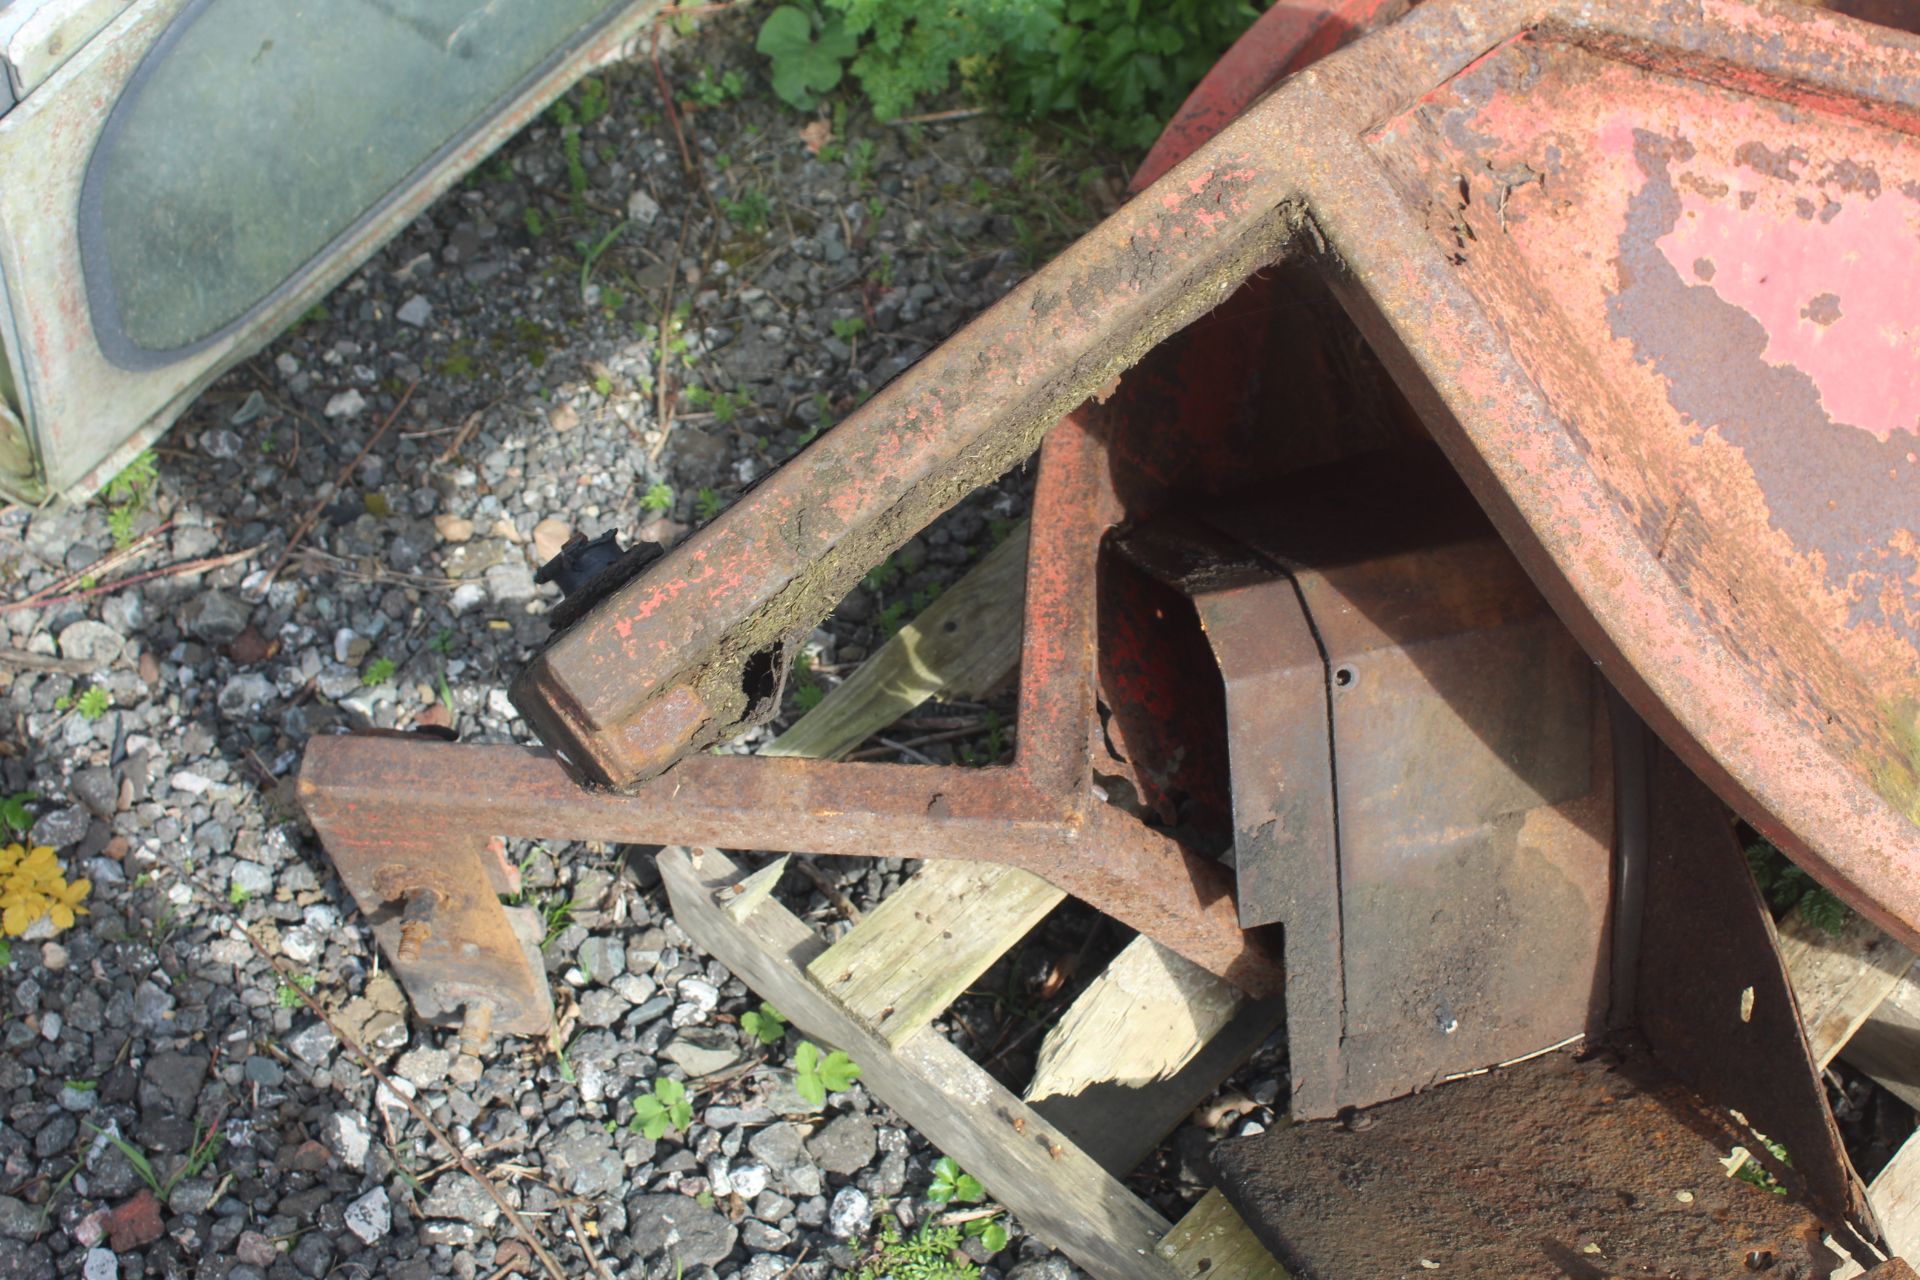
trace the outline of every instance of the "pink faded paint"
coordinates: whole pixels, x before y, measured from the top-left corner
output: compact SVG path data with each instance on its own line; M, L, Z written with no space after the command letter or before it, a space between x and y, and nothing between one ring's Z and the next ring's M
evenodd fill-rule
M1769 335L1763 358L1773 365L1797 367L1813 380L1830 417L1887 441L1894 431L1920 432L1920 229L1920 203L1891 190L1874 197L1859 192L1838 195L1838 212L1826 218L1794 208L1793 198L1806 202L1805 189L1734 170L1717 175L1728 189L1713 197L1690 185L1681 191L1682 215L1675 229L1655 242L1683 279L1705 286L1755 317Z

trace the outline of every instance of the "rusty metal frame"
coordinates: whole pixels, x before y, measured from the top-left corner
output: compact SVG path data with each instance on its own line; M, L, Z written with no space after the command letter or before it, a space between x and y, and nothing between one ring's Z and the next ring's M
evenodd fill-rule
M1341 299L1553 606L1639 712L1718 793L1844 898L1909 945L1920 946L1920 732L1900 717L1920 714L1920 647L1892 644L1888 660L1904 687L1850 690L1846 707L1789 705L1729 636L1702 617L1701 582L1679 580L1594 468L1585 426L1562 411L1512 345L1511 332L1395 182L1367 134L1503 45L1563 46L1702 85L1765 92L1796 109L1842 115L1864 128L1920 133L1920 46L1912 37L1792 4L1711 0L1676 8L1608 0L1429 0L1400 21L1294 77L879 395L841 427L555 643L516 686L516 701L538 732L586 780L625 788L647 780L764 709L754 681L872 565L965 492L1024 455L1055 418L1110 382L1144 351L1289 248L1318 258ZM1911 601L1914 589L1888 564L1873 587Z
M310 742L299 780L301 802L388 955L399 956L404 905L423 890L437 895L432 931L398 967L423 1013L451 1017L456 1008L489 1001L498 1030L527 1034L544 1031L548 1015L537 966L525 972L495 894L499 872L486 844L497 835L788 850L827 854L985 859L1026 868L1255 994L1278 994L1281 966L1262 940L1238 926L1229 869L1095 798L1089 741L1098 731L1094 684L1093 570L1099 539L1114 511L1098 440L1071 416L1047 438L1030 544L1017 751L1011 766L980 768L823 762L792 758L698 754L624 795L582 786L543 751L370 735L318 738Z

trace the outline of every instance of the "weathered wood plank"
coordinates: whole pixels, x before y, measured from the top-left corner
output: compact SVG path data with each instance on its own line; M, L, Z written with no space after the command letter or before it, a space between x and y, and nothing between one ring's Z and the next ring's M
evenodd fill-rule
M1885 1234L1890 1258L1920 1259L1920 1134L1908 1140L1868 1186L1868 1198ZM1863 1269L1856 1263L1848 1261L1832 1273L1830 1280L1850 1280L1863 1274Z
M1007 537L910 624L906 625L816 706L760 753L767 755L832 758L842 755L934 695L980 696L996 686L1017 666L1023 634L1022 624L1028 524L1022 520Z
M811 1036L844 1049L863 1068L862 1084L975 1177L1030 1230L1102 1280L1175 1280L1179 1273L1153 1251L1170 1226L1074 1144L945 1039L926 1030L892 1049L803 975L825 948L812 931L774 899L766 898L737 924L714 902L714 894L741 879L738 866L718 852L666 849L657 858L678 925L693 939Z
M717 899L731 917L737 921L745 919L771 892L785 872L791 855L781 855L773 861L720 892Z
M1230 985L1146 937L1136 937L1086 989L1044 1039L1025 1097L1034 1102L1056 1094L1076 1094L1095 1081L1139 1086L1171 1076L1201 1051L1207 1041L1237 1014L1247 999Z
M1892 995L1869 1016L1842 1050L1842 1057L1910 1105L1920 1110L1920 969L1915 969L1897 986Z
M1780 945L1810 1046L1820 1067L1827 1066L1874 1010L1892 993L1914 963L1914 956L1861 916L1851 913L1837 937L1811 922L1796 908L1780 925Z
M1062 1128L1109 1171L1124 1176L1259 1047L1285 1017L1282 1000L1251 1002L1233 988L1145 937L1136 938L1075 1002L1047 1037L1025 1096L1038 1112Z
M1013 868L985 863L934 861L926 863L901 889L890 896L808 966L808 975L864 1026L891 1045L897 1045L942 1012L965 989L1052 910L1066 895L1035 875Z
M1158 1253L1188 1280L1289 1280L1289 1274L1252 1233L1218 1189L1208 1191L1187 1215L1169 1232L1158 1247Z

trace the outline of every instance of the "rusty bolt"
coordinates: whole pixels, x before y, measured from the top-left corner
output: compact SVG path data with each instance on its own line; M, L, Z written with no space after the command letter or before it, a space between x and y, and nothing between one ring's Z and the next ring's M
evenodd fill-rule
M422 946L432 935L432 919L440 896L429 888L415 888L406 892L401 918L401 926L397 957L400 962L412 962L419 958Z
M483 999L472 999L465 1004L459 1034L460 1043L464 1052L477 1057L484 1051L491 1037L495 1009L492 1003Z

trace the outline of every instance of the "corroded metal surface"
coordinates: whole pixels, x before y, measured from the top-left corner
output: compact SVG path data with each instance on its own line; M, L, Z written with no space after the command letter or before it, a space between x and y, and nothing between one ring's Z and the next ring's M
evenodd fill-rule
M1744 1143L1782 1184L1814 1206L1838 1233L1857 1223L1867 1235L1878 1235L1865 1191L1844 1150L1820 1071L1809 1048L1769 911L1756 888L1726 810L1668 751L1654 750L1647 780L1648 861L1644 916L1638 927L1637 1029L1654 1057L1668 1073L1717 1107L1745 1117L1750 1129L1785 1147L1792 1163L1780 1163L1759 1140Z
M1322 1118L1603 1029L1609 1004L1607 928L1614 825L1608 744L1593 669L1473 504L1430 450L1318 468L1186 517L1152 521L1120 542L1129 559L1192 596L1225 685L1241 922L1285 924L1292 1111L1296 1118Z
M1371 1109L1352 1122L1293 1125L1218 1145L1212 1157L1224 1190L1242 1216L1297 1280L1458 1276L1484 1280L1642 1276L1676 1280L1717 1280L1757 1273L1780 1280L1824 1280L1837 1260L1823 1244L1820 1225L1804 1205L1728 1176L1720 1160L1751 1136L1667 1077L1644 1055L1597 1054L1582 1060L1562 1051Z

